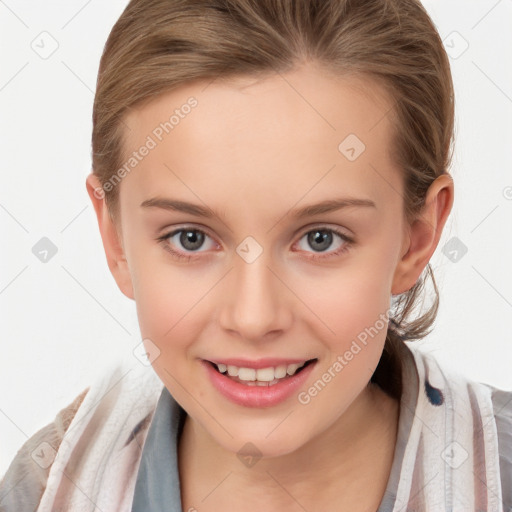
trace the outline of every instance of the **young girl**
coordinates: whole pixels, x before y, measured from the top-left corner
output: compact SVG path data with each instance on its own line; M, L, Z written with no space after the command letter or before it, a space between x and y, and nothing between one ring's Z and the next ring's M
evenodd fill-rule
M438 295L430 264L453 204L454 188L449 172L453 138L454 98L448 58L432 21L418 0L131 0L111 32L101 58L93 115L93 171L85 182L97 216L108 265L122 293L136 302L144 355L90 386L21 448L0 485L0 510L11 512L288 510L323 511L504 511L512 509L512 394L447 371L408 342L426 337L437 315ZM435 300L425 314L416 310L428 276L434 284Z

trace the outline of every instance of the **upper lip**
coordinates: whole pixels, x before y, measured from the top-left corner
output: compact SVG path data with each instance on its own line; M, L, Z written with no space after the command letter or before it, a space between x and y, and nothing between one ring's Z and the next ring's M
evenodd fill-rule
M209 361L215 364L223 364L227 366L235 366L241 368L246 368L259 369L272 367L285 366L292 364L302 364L312 359L310 358L304 358L300 359L296 358L263 358L255 360L250 360L242 358L224 358L222 359L209 359Z

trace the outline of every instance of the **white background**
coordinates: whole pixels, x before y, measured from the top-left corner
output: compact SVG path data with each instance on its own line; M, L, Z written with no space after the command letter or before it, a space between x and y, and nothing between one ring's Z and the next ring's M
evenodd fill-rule
M122 360L138 364L131 351L141 342L134 303L122 295L108 270L94 212L85 188L85 179L90 170L91 115L97 71L103 46L112 27L126 5L127 0L47 2L0 0L0 109L1 170L0 175L0 226L2 237L0 268L1 349L0 361L0 476L4 473L20 446L112 364ZM424 2L450 52L456 99L456 153L451 171L455 182L455 204L437 251L432 259L441 295L441 307L433 333L417 345L437 358L440 363L471 378L506 389L512 389L512 339L510 326L512 307L512 0L438 1ZM42 59L32 48L44 30L59 44L52 56ZM48 237L59 250L47 263L42 263L31 250L42 237ZM443 245L454 236L467 246L467 253L454 263L442 253Z

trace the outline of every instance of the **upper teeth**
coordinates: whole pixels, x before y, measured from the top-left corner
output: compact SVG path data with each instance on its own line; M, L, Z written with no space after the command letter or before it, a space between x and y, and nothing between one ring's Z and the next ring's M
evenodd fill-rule
M227 372L229 376L236 377L244 381L255 381L270 382L276 379L284 378L287 375L294 375L298 369L305 365L305 360L304 362L278 366L259 369L248 368L232 366L233 365L218 364L216 365L221 373Z

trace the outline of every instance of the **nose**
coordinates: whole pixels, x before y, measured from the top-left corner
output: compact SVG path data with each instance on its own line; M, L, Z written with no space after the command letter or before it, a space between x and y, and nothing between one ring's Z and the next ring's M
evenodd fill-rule
M252 341L264 340L277 337L287 330L292 322L291 299L293 295L284 283L285 279L274 270L264 251L255 261L249 263L235 254L234 260L234 267L227 277L221 292L222 296L221 301L220 324L223 329L237 335L241 338Z

